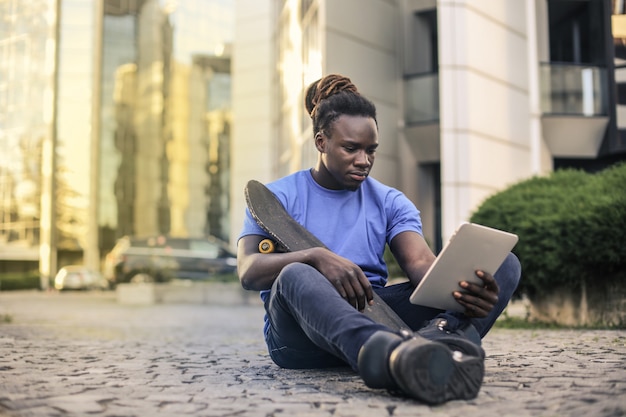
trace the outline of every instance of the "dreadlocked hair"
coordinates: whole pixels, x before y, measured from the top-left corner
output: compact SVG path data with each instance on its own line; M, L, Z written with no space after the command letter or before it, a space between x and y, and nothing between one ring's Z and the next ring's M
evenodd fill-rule
M359 93L356 87L348 77L336 74L330 74L310 84L306 91L305 100L305 107L312 120L314 135L321 132L328 136L330 125L342 115L371 117L377 124L376 113L376 109L373 103Z

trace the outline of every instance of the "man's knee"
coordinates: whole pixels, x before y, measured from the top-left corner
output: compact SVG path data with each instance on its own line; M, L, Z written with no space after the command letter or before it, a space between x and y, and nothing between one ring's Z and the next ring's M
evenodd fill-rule
M306 264L302 263L292 263L285 266L281 271L276 281L282 281L280 282L290 281L294 279L299 279L303 276L313 274L318 272L314 268Z
M296 262L286 265L281 271L280 275L296 276L304 274L309 273L313 270L315 271L315 269L309 265L302 263Z
M323 277L316 269L309 265L302 263L291 263L283 268L275 281L273 285L283 287L293 285L302 285L303 283L312 281L317 277Z
M511 252L507 256L502 264L494 276L501 289L506 289L512 293L518 286L521 275L521 265L519 260L515 254Z

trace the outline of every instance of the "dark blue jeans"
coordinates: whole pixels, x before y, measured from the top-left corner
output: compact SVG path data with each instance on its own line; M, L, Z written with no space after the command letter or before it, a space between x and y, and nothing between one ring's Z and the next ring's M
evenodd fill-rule
M266 341L271 358L278 365L285 368L302 369L333 367L348 365L357 371L358 352L367 339L378 330L391 330L375 322L348 304L324 276L312 267L304 264L294 263L284 268L274 283L270 295L265 304L269 326L266 333ZM414 330L418 330L443 311L411 304L409 298L414 288L409 282L375 289L382 299ZM494 275L500 289L497 304L486 318L470 320L483 338L507 305L518 284L521 273L520 263L515 255L510 254ZM463 317L457 313L451 313L458 317Z

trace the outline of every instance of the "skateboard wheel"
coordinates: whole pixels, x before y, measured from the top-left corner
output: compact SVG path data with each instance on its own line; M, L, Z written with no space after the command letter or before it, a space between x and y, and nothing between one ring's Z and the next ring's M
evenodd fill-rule
M273 242L269 239L263 239L259 244L258 249L259 247L259 252L264 254L269 253L271 253L275 251L275 246Z

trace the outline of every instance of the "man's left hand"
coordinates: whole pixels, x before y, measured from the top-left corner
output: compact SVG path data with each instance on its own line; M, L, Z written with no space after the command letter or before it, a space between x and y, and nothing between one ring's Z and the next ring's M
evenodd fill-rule
M487 316L494 307L498 300L499 287L492 275L479 269L475 274L482 280L482 284L476 284L465 281L460 282L459 285L466 291L462 292L456 290L453 295L459 303L465 307L465 314L469 317L483 318Z

